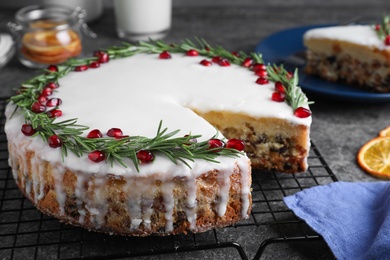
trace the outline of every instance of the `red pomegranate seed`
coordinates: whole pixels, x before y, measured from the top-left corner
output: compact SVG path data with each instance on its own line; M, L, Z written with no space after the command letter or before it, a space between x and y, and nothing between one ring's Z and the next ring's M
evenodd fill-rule
M48 87L45 87L42 91L41 95L44 96L48 96L52 95L53 91L52 88Z
M79 72L85 71L89 68L88 67L87 65L78 65L80 66L76 66L74 69L74 71Z
M279 81L275 82L275 90L280 93L284 93L283 94L285 93L285 88L283 84Z
M286 74L287 79L289 79L293 78L294 74L291 72L287 72L287 76Z
M95 129L93 130L92 130L88 133L87 138L99 138L103 137L103 135L100 130L96 129Z
M32 104L31 110L35 113L40 113L45 112L46 108L47 107L39 102L36 102Z
M226 148L228 148L235 149L239 151L243 151L245 146L245 145L244 141L243 141L239 139L231 139L229 140L228 140L226 144Z
M257 63L253 65L253 71L257 72L255 71L259 70L266 70L266 65L265 65L261 63Z
M238 52L234 51L232 52L231 52L233 56L238 57L240 57L240 54Z
M197 50L191 49L187 51L186 54L188 56L198 56L199 54Z
M56 118L62 116L62 111L58 109L53 109L55 110L51 110L47 112L48 117L51 118Z
M204 66L211 66L212 64L213 63L205 59L201 61L200 64Z
M286 96L285 95L284 93L276 92L275 91L272 95L271 99L274 101L278 102L282 102L285 101Z
M94 150L96 151L93 151L88 154L88 158L92 161L97 163L102 161L105 160L106 157L104 153L98 150Z
M102 51L95 51L93 54L93 56L98 58L97 61L99 63L107 63L109 60L109 56L106 52Z
M61 105L62 104L62 100L59 98L53 98L49 99L46 103L46 106L49 107L56 107Z
M112 137L119 137L123 136L123 133L121 129L119 128L112 128L107 131L107 136Z
M89 65L89 68L99 68L100 67L100 63L96 61L92 61Z
M58 67L55 65L52 65L48 66L47 70L49 70L51 72L58 72Z
M390 35L388 35L387 37L386 35L384 42L386 46L389 46L390 44Z
M46 103L48 99L46 96L40 95L39 97L38 95L37 101L42 104L46 104Z
M268 74L266 70L262 70L260 69L256 71L255 70L255 74L258 76L265 78L269 75Z
M209 52L210 51L210 47L206 45L204 48L205 48L205 50Z
M247 59L246 57L242 63L242 66L248 68L252 65L253 62L252 58L247 57Z
M151 151L145 150L141 150L136 153L137 158L140 162L140 163L144 164L149 163L153 161L155 157L153 153Z
M378 31L381 29L381 25L377 24L375 26L375 30Z
M308 109L303 107L299 107L294 111L294 115L300 118L306 118L310 116L311 116L311 111Z
M208 149L213 149L213 152L219 152L225 147L225 143L222 140L218 139L211 139L208 141L209 147Z
M230 64L229 60L225 59L221 59L218 63L219 65L225 67L230 66Z
M256 82L257 84L264 85L269 83L268 79L266 78L261 77L257 79Z
M159 56L160 59L170 59L172 58L171 54L167 51L164 51L160 53Z
M48 82L45 86L46 88L55 89L59 87L60 86L56 83L52 82Z
M219 56L215 56L212 58L212 62L217 63L218 63L223 59Z
M62 142L58 136L57 135L53 135L48 138L48 143L51 148L57 148L62 146Z
M26 136L31 136L35 134L36 132L37 131L33 128L31 124L23 124L21 129L22 133Z

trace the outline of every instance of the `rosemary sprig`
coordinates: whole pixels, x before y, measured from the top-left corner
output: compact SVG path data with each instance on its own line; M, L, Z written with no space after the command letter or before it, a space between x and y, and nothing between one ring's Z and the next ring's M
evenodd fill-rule
M58 67L58 72L47 71L23 83L17 94L10 99L24 115L25 122L31 125L36 132L33 136L40 136L46 143L51 135L57 135L62 143L61 148L63 159L68 156L69 151L79 156L98 150L106 154L106 162L112 164L116 162L127 168L124 159L129 158L134 164L138 172L140 163L137 157L137 151L146 150L166 157L175 163L181 162L190 167L189 162L198 159L217 162L217 156L239 156L240 152L234 149L209 149L208 140L196 143L190 141L202 136L198 135L190 135L183 137L176 137L179 130L168 132L167 128L162 128L162 121L159 125L156 136L152 138L141 136L130 136L118 140L109 137L89 139L82 134L89 129L89 127L77 124L77 119L73 119L62 121L48 117L47 113L36 113L31 110L31 106L35 103L48 82L58 83L59 79L65 76L78 66L87 65L99 58L93 57L89 58L73 58ZM210 58L217 56L228 59L233 64L241 65L245 59L250 58L256 63L264 63L261 54L255 53L247 54L241 51L237 55L228 51L221 46L212 46L203 39L195 38L195 41L185 40L179 44L169 44L159 41L141 42L137 44L124 43L120 46L116 46L103 50L108 54L110 59L117 59L131 56L141 53L160 53L165 50L174 53L183 53L192 49L197 51L200 55ZM293 77L289 77L288 72L282 67L268 65L267 70L270 80L282 82L286 89L287 103L294 109L305 104L310 104L298 86L298 75L296 70Z
M293 75L290 75L288 71L282 66L272 65L274 66L267 66L267 70L268 76L270 80L275 82L280 81L283 85L285 89L286 99L287 103L291 106L294 112L298 107L311 104L315 102L308 101L306 96L303 93L298 85L299 80L298 77L298 71L296 68Z
M385 40L386 37L390 35L390 15L385 15L387 16L383 16L381 23L373 26L380 40Z

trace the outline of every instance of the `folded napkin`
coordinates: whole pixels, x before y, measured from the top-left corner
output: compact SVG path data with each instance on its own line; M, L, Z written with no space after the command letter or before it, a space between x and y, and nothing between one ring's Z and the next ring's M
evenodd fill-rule
M380 181L378 182L337 182L322 186L318 186L301 191L293 195L284 198L286 205L299 217L303 220L325 239L330 248L337 259L390 259L390 182Z

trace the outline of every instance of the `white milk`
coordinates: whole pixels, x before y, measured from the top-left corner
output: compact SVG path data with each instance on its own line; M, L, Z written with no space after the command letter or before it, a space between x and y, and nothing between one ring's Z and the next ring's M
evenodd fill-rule
M172 4L171 0L113 0L116 19L116 28L119 37L125 39L132 41L147 40L150 38L155 40L165 37L170 29L171 25Z

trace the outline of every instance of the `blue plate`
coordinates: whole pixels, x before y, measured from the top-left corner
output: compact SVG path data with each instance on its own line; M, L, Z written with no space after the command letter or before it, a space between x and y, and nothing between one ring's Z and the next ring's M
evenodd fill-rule
M305 74L301 68L299 71L299 84L305 92L316 94L324 97L346 101L373 102L390 101L390 93L374 93L352 86L336 83L329 82L321 79L318 77ZM255 48L255 52L262 53L264 61L267 63L279 63L281 60L286 59L295 53L306 50L303 44L303 35L308 29L331 26L332 25L328 24L326 25L317 25L298 27L281 31L271 35L259 43Z

